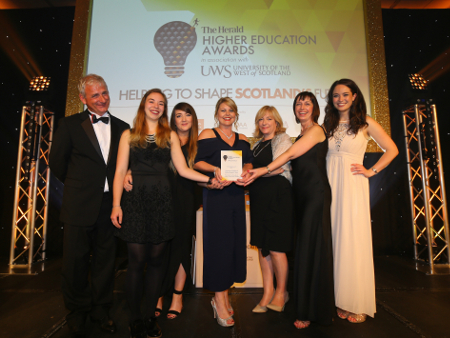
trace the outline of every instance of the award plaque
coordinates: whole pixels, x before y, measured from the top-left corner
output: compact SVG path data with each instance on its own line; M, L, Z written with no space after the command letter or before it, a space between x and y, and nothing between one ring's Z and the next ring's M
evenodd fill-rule
M231 181L235 181L241 177L242 171L242 150L221 150L221 174L224 179Z

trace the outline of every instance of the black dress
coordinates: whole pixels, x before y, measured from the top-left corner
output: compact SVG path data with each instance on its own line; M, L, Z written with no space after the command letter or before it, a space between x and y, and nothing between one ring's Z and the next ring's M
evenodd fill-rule
M175 277L181 263L187 275L190 273L192 237L194 233L195 214L194 205L194 193L196 183L177 174L170 170L169 172L172 184L174 207L175 231L175 236L169 243L167 271L162 287L161 295L173 292L173 286ZM188 153L187 144L181 148L188 165Z
M123 211L123 216L121 229L115 229L115 235L126 242L143 244L147 243L158 244L173 238L175 232L173 214L173 206L171 186L168 176L169 165L171 158L170 148L158 148L155 143L149 143L146 148L131 147L129 159L133 180L133 189L129 192L124 191L122 197L121 204Z
M328 140L326 139L322 142L317 144L306 153L291 162L292 166L293 185L295 198L295 208L297 215L298 231L294 272L294 295L297 319L304 321L311 321L326 325L331 323L335 312L334 297L333 264L330 211L331 199L331 191L326 172L326 155L328 151Z
M286 252L292 250L293 238L293 196L291 184L284 176L276 175L255 180L250 186L251 236L250 244L261 249L264 257L268 255L269 251ZM273 161L271 140L258 143L253 152L253 168L265 167Z
M245 207L244 188L233 183L221 190L203 188L203 251L204 255L203 276L203 287L215 292L223 291L229 288L235 283L243 283L246 279L246 262L247 258L246 247L246 226ZM216 137L198 141L198 151L195 162L204 161L214 166L221 167L221 150L242 150L243 164L252 163L252 156L248 142L239 139L239 134L235 133L235 141L232 146L228 145L220 136L213 128ZM207 173L212 177L214 173Z

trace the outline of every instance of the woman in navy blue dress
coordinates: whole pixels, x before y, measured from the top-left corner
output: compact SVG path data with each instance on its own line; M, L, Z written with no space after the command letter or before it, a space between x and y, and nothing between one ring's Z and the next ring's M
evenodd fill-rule
M216 102L215 119L218 124L217 128L203 130L199 136L197 156L195 162L194 168L203 172L211 177L215 176L220 181L223 188L211 190L205 188L203 192L203 250L204 254L203 277L203 287L215 292L215 296L211 302L214 312L214 316L221 326L234 326L233 313L228 296L228 289L235 283L243 283L246 279L246 229L244 189L242 183L224 180L222 178L220 167L222 150L242 150L243 172L251 169L252 156L246 136L232 131L233 123L236 127L238 116L237 106L231 98L225 97Z

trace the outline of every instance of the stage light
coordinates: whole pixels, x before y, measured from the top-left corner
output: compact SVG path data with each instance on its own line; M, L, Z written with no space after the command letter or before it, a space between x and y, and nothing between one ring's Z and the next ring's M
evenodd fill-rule
M33 77L31 81L30 80L29 91L48 91L50 84L51 79L50 77L38 76L37 77Z
M424 77L420 74L414 73L416 74L409 74L408 76L413 90L427 90L428 88L428 80L424 79Z
M51 82L51 77L47 77L42 75L40 76L35 76L30 80L28 88L26 89L25 98L25 102L35 102L43 105L47 105L51 98L53 89L53 86L51 86L52 80Z

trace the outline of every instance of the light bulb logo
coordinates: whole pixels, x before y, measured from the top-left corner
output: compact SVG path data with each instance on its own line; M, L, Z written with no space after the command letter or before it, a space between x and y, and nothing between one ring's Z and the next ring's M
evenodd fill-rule
M155 34L154 39L154 46L163 58L165 66L165 74L171 78L176 78L181 76L184 72L184 67L187 57L196 45L197 37L194 27L184 22L178 21L173 21L161 26Z

